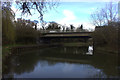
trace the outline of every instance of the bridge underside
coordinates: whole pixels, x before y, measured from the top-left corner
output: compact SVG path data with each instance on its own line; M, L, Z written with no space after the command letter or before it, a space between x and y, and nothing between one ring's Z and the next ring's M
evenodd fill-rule
M75 41L81 42L85 42L90 38L92 37L90 36L42 36L44 37L40 37L40 41L42 42L46 42L44 43L49 42L47 43L54 42L77 42Z
M76 41L74 42L78 41L81 42L79 41L86 42L90 37L91 39L91 36L92 32L64 32L66 33L60 32L62 33L58 32L60 33L43 33L42 36L39 37L39 41L42 42L49 42L47 43L52 42L73 42Z

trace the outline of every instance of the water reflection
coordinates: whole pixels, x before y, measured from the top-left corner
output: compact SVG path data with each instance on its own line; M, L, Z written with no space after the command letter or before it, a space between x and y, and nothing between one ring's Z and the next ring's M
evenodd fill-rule
M20 75L14 74L14 76L16 76L18 78L24 77L24 78L28 77L26 78L37 78L35 77L40 78L89 78L94 76L95 77L106 77L106 75L99 69L93 67L93 66L82 64L78 64L62 63L59 62L54 65L50 65L47 63L46 62L46 66L43 67L42 65L42 68L40 62L37 67L36 67L34 71L28 74L29 73L24 73Z
M8 65L7 64L8 69L5 71L3 76L6 77L24 78L96 78L113 77L118 77L117 64L117 57L112 55L100 54L95 53L94 55L93 54L93 46L90 46L86 47L60 47L50 48L39 50L22 52L18 53L23 55L16 55L10 58L7 63ZM93 56L88 56L91 55L93 55ZM25 53L27 54L22 54Z

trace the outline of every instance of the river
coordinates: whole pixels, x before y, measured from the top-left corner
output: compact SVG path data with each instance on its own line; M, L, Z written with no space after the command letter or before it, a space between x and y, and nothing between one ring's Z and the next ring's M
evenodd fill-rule
M3 69L5 69L3 75L4 78L115 78L119 77L118 72L118 63L117 56L115 55L109 54L109 55L103 52L99 53L94 52L93 50L93 46L88 46L84 47L53 47L36 50L32 50L21 52L19 52L19 54L11 56L12 57L8 58L6 67Z

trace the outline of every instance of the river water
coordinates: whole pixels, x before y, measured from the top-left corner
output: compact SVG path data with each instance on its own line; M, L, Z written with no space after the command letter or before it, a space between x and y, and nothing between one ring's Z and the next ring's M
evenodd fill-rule
M7 60L7 65L4 69L3 77L8 78L117 78L118 76L118 65L117 56L112 54L109 54L109 55L104 52L95 53L95 51L93 54L93 46L89 46L85 47L55 47L47 48L36 50L32 50L21 52L17 55L12 56L12 57Z

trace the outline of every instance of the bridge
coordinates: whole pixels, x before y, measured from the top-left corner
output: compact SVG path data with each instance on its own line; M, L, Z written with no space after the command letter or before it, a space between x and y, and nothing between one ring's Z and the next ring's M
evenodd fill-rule
M92 32L53 32L55 33L51 32L53 33L47 32L49 33L42 33L42 37L41 35L40 38L43 42L44 41L54 40L52 39L56 40L60 39L59 40L67 39L65 38L70 39L77 39L75 38L80 39L84 39L85 41L89 39L90 38L92 38L92 34L91 36Z

